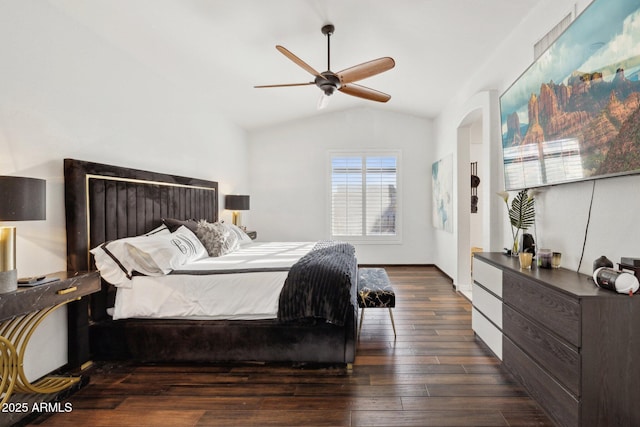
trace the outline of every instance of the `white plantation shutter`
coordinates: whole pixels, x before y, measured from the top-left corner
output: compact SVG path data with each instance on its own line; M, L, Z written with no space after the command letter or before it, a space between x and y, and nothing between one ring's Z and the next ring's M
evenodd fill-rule
M358 236L362 235L363 217L363 180L362 157L338 157L332 159L332 235L347 236Z
M366 220L366 226L365 231L366 235L395 235L396 231L396 192L397 188L396 169L396 159L392 157L366 157L366 210L365 214Z
M335 238L367 238L378 239L385 236L398 237L397 216L398 155L394 154L332 154L331 159L331 235Z

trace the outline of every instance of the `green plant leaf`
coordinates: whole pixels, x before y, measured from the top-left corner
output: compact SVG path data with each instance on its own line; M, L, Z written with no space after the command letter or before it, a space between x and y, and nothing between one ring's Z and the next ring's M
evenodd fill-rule
M526 188L517 193L511 204L511 208L509 210L509 216L511 225L519 229L525 230L534 224L535 216L535 199L532 197L528 197L528 192Z

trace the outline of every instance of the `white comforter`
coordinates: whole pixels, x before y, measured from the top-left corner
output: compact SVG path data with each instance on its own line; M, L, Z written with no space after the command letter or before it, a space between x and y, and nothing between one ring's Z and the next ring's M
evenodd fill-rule
M279 295L288 273L288 269L314 246L315 242L270 242L247 244L237 251L220 257L202 259L183 266L169 275L158 277L134 276L131 288L118 288L113 313L113 319L134 318L172 318L241 320L272 319L277 317ZM219 274L182 274L182 272L210 272Z

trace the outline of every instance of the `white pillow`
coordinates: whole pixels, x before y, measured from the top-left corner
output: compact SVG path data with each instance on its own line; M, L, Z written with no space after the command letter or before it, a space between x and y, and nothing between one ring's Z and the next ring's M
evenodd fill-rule
M225 226L232 232L236 234L238 238L239 244L242 245L249 243L252 243L253 241L249 235L243 230L239 227L231 223L221 223Z
M145 239L155 236L162 235L168 235L171 233L165 224L143 235L128 238L124 238L106 242L94 248L90 251L94 256L95 264L101 275L106 281L116 286L128 283L131 277L133 266L128 256L128 250L126 244L128 242Z
M125 243L129 255L134 263L134 269L140 273L151 276L165 275L188 262L194 261L208 256L207 251L195 234L185 226L181 226L172 233L168 234L157 235L151 238L129 241Z

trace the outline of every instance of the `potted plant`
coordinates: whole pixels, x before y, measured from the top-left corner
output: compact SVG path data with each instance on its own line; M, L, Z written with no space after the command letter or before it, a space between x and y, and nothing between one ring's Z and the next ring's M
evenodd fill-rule
M510 208L508 201L509 197L509 193L505 191L497 193L504 201L507 208L511 227L513 242L511 250L511 255L517 255L519 251L519 242L520 230L525 231L534 224L535 218L535 199L532 192L526 189L521 189L512 200Z

